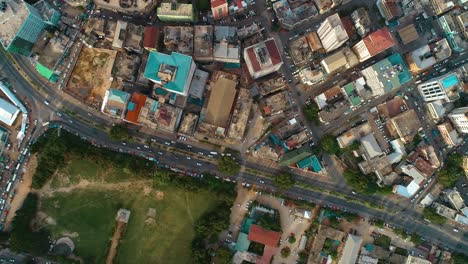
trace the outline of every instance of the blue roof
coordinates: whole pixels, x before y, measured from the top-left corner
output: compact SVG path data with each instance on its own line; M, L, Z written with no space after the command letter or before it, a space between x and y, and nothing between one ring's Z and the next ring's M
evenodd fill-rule
M161 79L157 76L161 65L164 64L172 66L177 68L177 71L174 80L163 84L163 88L171 91L185 94L184 87L185 89L185 83L189 74L190 68L193 61L192 57L176 52L172 52L170 55L154 51L150 51L144 74L145 78L152 80L156 82L161 82Z
M250 245L250 241L248 239L248 235L244 233L240 232L238 237L235 248L236 251L244 252L247 251Z

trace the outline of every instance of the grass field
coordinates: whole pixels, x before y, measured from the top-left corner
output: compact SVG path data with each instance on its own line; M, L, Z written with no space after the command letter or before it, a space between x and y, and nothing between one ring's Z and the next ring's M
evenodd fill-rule
M67 193L54 193L52 197L45 196L41 201L41 210L51 217L56 221L56 225L50 224L46 226L56 238L65 233L71 234L75 232L79 235L74 239L76 247L75 253L84 259L86 263L104 263L108 248L116 223L114 218L119 207L131 210L131 217L119 247L115 263L157 263L178 264L191 263L191 242L194 236L193 223L205 212L215 207L219 203L214 194L207 192L190 192L174 187L163 187L154 189L149 187L135 184L135 187L121 188L99 189L93 188L74 190ZM72 161L61 173L67 175L67 184L53 179L52 189L62 186L72 185L82 179L101 182L109 180L114 183L123 180L139 178L127 172L98 167L88 160ZM156 208L156 218L151 218L147 216L149 208ZM157 195L157 191L162 191L163 197Z

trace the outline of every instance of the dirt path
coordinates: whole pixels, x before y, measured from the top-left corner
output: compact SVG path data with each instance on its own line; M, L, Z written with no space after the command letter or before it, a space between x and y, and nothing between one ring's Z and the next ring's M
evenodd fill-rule
M185 193L186 206L186 210L190 219L191 219L192 225L194 225L194 219L191 213L191 211L189 207L188 195L189 194Z
M112 238L111 243L107 257L106 262L106 264L112 264L115 257L117 253L117 249L123 230L125 223L119 221L117 224L117 227Z
M66 193L71 192L78 189L95 188L110 190L119 190L127 188L132 188L139 187L143 188L152 183L152 180L145 180L131 181L114 183L98 182L92 182L85 180L81 180L78 184L66 187L56 188L58 189L52 189L48 187L40 190L36 191L37 194L41 196L51 196L55 193L61 193L65 192Z
M22 206L23 202L27 196L31 189L32 178L37 166L37 159L36 155L32 155L28 164L26 167L26 171L23 175L23 182L19 182L16 187L16 193L10 205L9 212L5 221L4 229L9 231L11 222L13 219L17 210Z

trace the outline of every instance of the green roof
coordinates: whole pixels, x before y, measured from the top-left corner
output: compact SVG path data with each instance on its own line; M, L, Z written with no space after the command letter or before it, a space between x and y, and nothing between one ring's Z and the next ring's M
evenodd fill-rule
M37 63L36 68L37 71L44 77L48 80L52 82L57 82L58 80L58 75L55 74L54 71L53 71L45 66L39 63Z
M385 94L401 87L401 85L411 80L411 76L405 63L402 56L398 53L395 53L369 67L375 71L380 82L383 87ZM394 72L393 67L397 65L401 65L401 70L398 74L392 75Z
M117 102L124 104L126 103L130 95L127 93L119 90L111 89L109 95L108 100L114 101Z
M350 101L353 106L356 106L362 103L362 98L358 95L353 82L349 83L342 87L345 91Z
M170 55L154 51L150 51L147 64L144 73L144 77L153 81L160 83L161 79L157 76L161 65L164 64L172 66L177 68L176 74L174 80L167 82L162 87L170 91L184 94L188 91L184 91L185 86L190 70L191 65L193 61L192 57L176 52L172 52Z
M300 148L286 153L287 154L284 154L279 163L280 165L284 166L288 166L292 164L294 164L306 158L307 157L312 155L312 149L308 146L304 146Z
M240 232L242 233L239 233L236 244L235 249L237 251L243 252L247 251L250 245L250 241L248 239L248 235L244 233Z

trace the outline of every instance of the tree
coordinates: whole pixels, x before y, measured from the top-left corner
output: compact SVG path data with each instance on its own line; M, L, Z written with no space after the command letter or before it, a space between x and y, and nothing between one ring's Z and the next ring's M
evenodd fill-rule
M430 207L426 207L423 212L424 218L431 222L432 223L441 225L446 223L447 219L444 217L438 214L435 208Z
M216 250L216 254L215 263L218 264L231 264L232 262L232 254L230 250L225 247L221 247Z
M412 234L410 239L412 243L416 246L418 246L422 243L422 239L421 238L418 234L414 233Z
M291 244L295 243L296 242L296 238L295 238L294 234L290 234L292 235L288 238L288 242Z
M318 116L319 111L318 107L316 104L312 103L311 104L304 107L303 110L304 115L307 121L317 123L315 124L319 123L319 114Z
M125 126L121 124L115 124L111 129L109 133L109 135L112 140L119 141L125 141L129 139L130 138L128 128Z
M461 253L457 253L452 256L453 264L464 264L468 263L468 256Z
M463 171L461 167L462 165L462 161L463 157L461 155L457 154L452 154L447 157L446 163L444 167L439 173L438 182L448 188L452 187L456 182L459 177L463 175Z
M333 135L329 134L325 134L321 139L319 145L320 147L323 151L332 155L337 155L341 153L342 151L336 139Z
M223 156L219 159L218 164L218 169L221 173L230 175L234 175L240 172L240 166L233 158L225 156Z
M281 256L284 258L286 258L290 256L291 250L289 247L285 247L281 249Z
M210 10L210 2L207 0L198 0L197 3L197 11L200 11L205 12L209 10Z
M294 186L295 182L293 175L285 172L280 174L275 177L273 183L280 189L285 190L290 188Z

